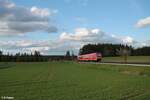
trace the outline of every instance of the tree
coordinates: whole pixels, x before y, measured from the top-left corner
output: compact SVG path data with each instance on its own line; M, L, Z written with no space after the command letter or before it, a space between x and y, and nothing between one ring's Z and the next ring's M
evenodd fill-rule
M70 57L70 51L67 51L66 54L67 57Z
M16 58L16 62L22 61L21 60L21 56L20 58L21 54L20 53L16 53L15 58Z
M118 51L116 53L121 56L123 57L124 61L124 63L127 63L127 59L131 52L126 46L121 48L115 51Z
M70 55L70 51L66 51L66 60L70 60L71 56Z
M97 43L99 44L89 44L85 45L80 49L79 54L86 54L95 52L99 52L102 53L103 57L110 56L119 56L116 54L116 50L120 50L118 49L125 47L125 45L119 44L103 44ZM133 48L130 46L126 45L126 46L128 49L133 51Z
M40 56L41 56L39 51L35 51L34 53L35 61L40 61Z
M2 61L3 52L1 50L0 53L0 61Z
M74 60L75 56L73 51L72 49L72 53L71 57L72 55L72 60Z
M35 50L34 52L34 56L40 56L40 52Z

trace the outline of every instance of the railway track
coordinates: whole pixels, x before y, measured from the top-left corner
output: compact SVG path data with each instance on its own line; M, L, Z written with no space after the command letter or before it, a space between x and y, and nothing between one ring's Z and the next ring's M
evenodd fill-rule
M127 63L115 62L81 62L79 63L88 64L99 64L104 65L102 64L109 65L121 65L134 66L140 66L138 67L146 66L150 67L150 63L133 63L129 62L131 63Z

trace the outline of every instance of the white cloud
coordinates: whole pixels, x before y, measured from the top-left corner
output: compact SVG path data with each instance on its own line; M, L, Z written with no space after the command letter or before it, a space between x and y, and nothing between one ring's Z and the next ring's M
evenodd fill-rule
M57 11L59 10L53 9L55 10L51 10L47 8L39 8L35 6L34 6L30 8L30 10L33 14L34 15L41 16L42 17L46 17L51 16L59 12Z
M54 14L58 12L57 10L51 10L47 8L39 8L35 6L34 6L30 8L18 5L16 5L12 2L9 0L0 0L0 34L4 35L7 34L21 34L29 32L42 31L51 32L55 32L57 31L57 27L51 22L50 17Z
M32 8L30 9L33 14L38 16L45 17L46 17L50 15L49 9L46 8L42 9L36 7L36 6L32 6L34 7L30 7Z
M145 40L147 41L136 42L134 45L135 49L136 48L147 46L150 46L150 40Z
M60 36L60 40L64 42L64 43L66 42L68 43L68 47L66 47L70 50L72 50L72 48L75 48L76 51L78 52L78 51L83 45L91 43L91 44L100 43L104 43L121 44L125 44L133 46L135 48L146 46L150 46L150 40L144 41L138 41L133 38L129 36L119 36L117 35L104 32L101 30L97 28L95 29L79 28L78 28L72 33L63 32ZM63 44L62 46L64 46Z
M138 42L131 37L129 36L119 36L112 34L104 32L101 30L97 28L93 29L83 28L76 28L78 29L74 29L76 30L72 33L63 32L60 36L60 40L64 42L67 42L70 47L69 51L70 50L72 49L70 48L76 48L76 50L78 50L84 45L89 43L93 44L94 43L105 43L120 44L125 44L129 45L136 46L141 44L141 42Z
M136 27L140 28L148 26L150 26L150 17L149 17L142 19L137 22Z
M92 29L81 28L77 28L74 33L68 33L64 32L60 35L60 39L63 40L67 40L78 41L82 41L89 40L89 41L96 37L97 36L102 36L104 33L98 29L94 29L90 30Z
M13 40L5 41L0 40L0 48L3 48L3 51L8 51L13 53L20 52L33 52L36 50L40 51L43 54L66 54L64 53L68 50L72 51L73 50L75 54L78 54L79 49L84 45L90 43L111 43L115 44L117 43L128 44L133 46L137 48L138 47L146 46L150 46L150 41L146 41L140 42L135 41L132 37L128 36L117 36L113 34L109 34L104 32L99 29L95 28L97 29L78 28L72 33L63 32L58 39L52 41L48 40L26 40L19 40L11 41Z
M35 51L35 50L39 51L43 54L51 54L55 53L55 54L57 53L62 54L66 52L68 50L72 50L70 49L74 46L72 46L66 42L61 41L59 40L55 41L45 40L29 40L25 39L27 40L19 40L11 41L13 40L5 41L0 41L0 49L1 47L4 52L5 53L9 52L13 54L17 53L18 52L25 52L30 53Z
M134 39L128 36L127 36L123 38L122 37L123 43L128 44L132 44L134 40Z
M132 45L134 43L134 39L132 37L128 36L117 36L113 34L109 34L104 32L99 29L96 28L96 29L79 28L78 28L77 28L74 33L68 33L64 32L60 35L60 39L65 41L69 40L67 41L74 41L82 43L119 43Z

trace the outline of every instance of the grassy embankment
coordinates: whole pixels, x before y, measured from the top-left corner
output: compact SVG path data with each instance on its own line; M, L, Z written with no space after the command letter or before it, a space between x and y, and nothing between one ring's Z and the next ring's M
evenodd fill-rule
M48 62L46 63L7 63L13 67L8 67L0 69L0 96L11 96L15 98L15 100L130 100L150 100L150 67L141 67L121 66L105 65L79 64L75 62ZM0 63L0 66L4 66L5 64Z
M143 62L147 63L150 63L150 56L128 56L127 58L127 62L132 62L145 63ZM124 58L122 57L105 57L101 60L104 62L124 62Z

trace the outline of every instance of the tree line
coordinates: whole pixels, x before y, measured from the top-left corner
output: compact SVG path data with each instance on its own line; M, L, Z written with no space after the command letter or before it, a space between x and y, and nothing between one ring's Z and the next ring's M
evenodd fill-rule
M43 61L47 60L43 58L39 51L35 51L34 53L29 53L31 54L27 53L20 53L20 52L15 54L15 55L9 53L5 54L4 55L2 51L0 51L0 61L3 62L30 62L39 61Z
M38 62L53 61L68 60L75 60L76 58L76 57L73 53L71 56L70 51L66 51L66 54L64 55L40 55L42 54L38 51L34 51L34 53L29 53L31 54L27 53L19 53L21 52L14 54L15 55L9 53L5 54L3 54L3 51L0 51L0 62Z
M127 51L129 55L134 56L150 56L150 47L132 48L134 47L126 45L120 44L103 44L97 43L99 44L90 44L84 45L81 49L80 47L79 54L86 54L96 52L101 52L104 57L111 56L117 56L121 55L119 53L125 50L126 51ZM15 55L9 54L11 53L3 54L3 51L0 50L0 62L36 62L47 61L51 61L68 60L76 60L77 57L76 56L73 52L71 54L70 51L66 51L66 54L62 55L40 55L42 54L38 51L33 52L35 53L16 53Z
M120 44L103 44L97 43L99 44L90 44L84 45L81 49L80 47L79 54L86 54L96 52L101 52L103 56L107 57L108 56L118 56L118 50L123 49L129 50L128 51L131 56L150 56L150 47L149 47L133 48L132 46Z

